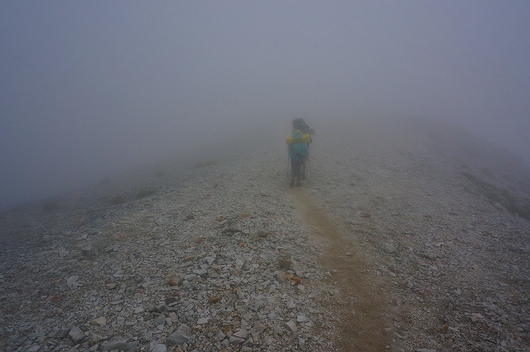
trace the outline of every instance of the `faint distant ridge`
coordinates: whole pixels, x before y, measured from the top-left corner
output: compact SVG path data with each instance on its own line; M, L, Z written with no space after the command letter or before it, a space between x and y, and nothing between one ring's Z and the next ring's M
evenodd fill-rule
M461 174L471 181L475 185L478 192L492 202L498 203L505 207L510 213L515 214L530 221L530 201L527 199L517 199L507 190L495 186L489 183L469 172L464 171Z
M416 120L416 124L423 125L423 136L429 138L427 145L443 159L449 159L456 163L460 170L460 174L470 181L473 186L472 188L465 187L466 191L481 195L493 203L498 203L511 213L530 221L530 168L523 159L514 153L475 136L468 132L457 127L429 120Z
M473 184L473 189L465 188L466 191L479 194L493 203L498 203L511 213L530 221L530 168L523 159L514 153L495 145L475 136L468 132L456 127L430 121L425 123L430 124L428 135L432 138L432 142L440 152L458 163L461 170L460 174Z
M373 115L339 119L335 121L329 121L319 130L324 130L318 138L328 138L332 136L337 142L327 152L335 153L347 139L352 143L351 155L366 153L373 155L388 154L388 160L394 159L400 168L410 168L409 172L415 172L416 177L434 177L439 174L442 178L461 177L466 181L462 185L465 191L484 198L491 203L497 203L511 213L530 221L530 167L520 156L500 146L478 137L470 131L439 121L411 116L399 116L395 115L379 116ZM409 166L398 164L404 160L414 160Z

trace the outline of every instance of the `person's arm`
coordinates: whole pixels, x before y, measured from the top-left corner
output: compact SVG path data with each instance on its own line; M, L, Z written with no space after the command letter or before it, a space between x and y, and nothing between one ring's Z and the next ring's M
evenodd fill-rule
M306 133L309 133L311 135L315 135L316 137L316 133L314 129L312 128L308 128Z

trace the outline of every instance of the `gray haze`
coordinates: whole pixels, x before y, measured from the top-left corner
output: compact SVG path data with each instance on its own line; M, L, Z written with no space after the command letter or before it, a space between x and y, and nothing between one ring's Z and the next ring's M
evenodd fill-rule
M332 117L361 118L375 114L420 116L452 123L519 154L526 162L530 160L530 2L526 1L369 1L226 1L160 1L156 2L124 1L1 1L0 11L0 209L52 195L180 151L184 153L203 141L229 136L269 124L275 129L289 131L291 118L302 116L316 129Z

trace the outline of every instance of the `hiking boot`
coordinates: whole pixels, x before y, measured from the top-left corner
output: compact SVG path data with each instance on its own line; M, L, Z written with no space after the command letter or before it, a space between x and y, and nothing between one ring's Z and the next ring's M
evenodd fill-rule
M290 187L294 187L295 183L295 180L296 179L292 178L289 185Z

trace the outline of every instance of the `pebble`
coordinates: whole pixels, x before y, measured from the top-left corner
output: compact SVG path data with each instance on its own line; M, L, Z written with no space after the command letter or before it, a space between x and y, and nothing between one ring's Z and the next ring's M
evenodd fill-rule
M204 325L208 323L209 319L207 318L199 318L197 322L198 325Z
M80 341L85 337L84 333L79 327L75 326L67 333L74 343L78 343Z
M152 343L149 349L149 352L167 352L167 348L165 345L157 343Z
M79 277L76 275L75 275L67 278L66 282L68 287L73 288L77 288L79 286L79 282L78 281Z
M396 247L395 244L390 242L391 243L385 243L383 247L384 251L388 253L392 253L396 251Z
M170 345L176 345L180 346L185 344L192 336L192 332L191 328L184 324L182 324L172 334L168 336L167 340L167 344Z

